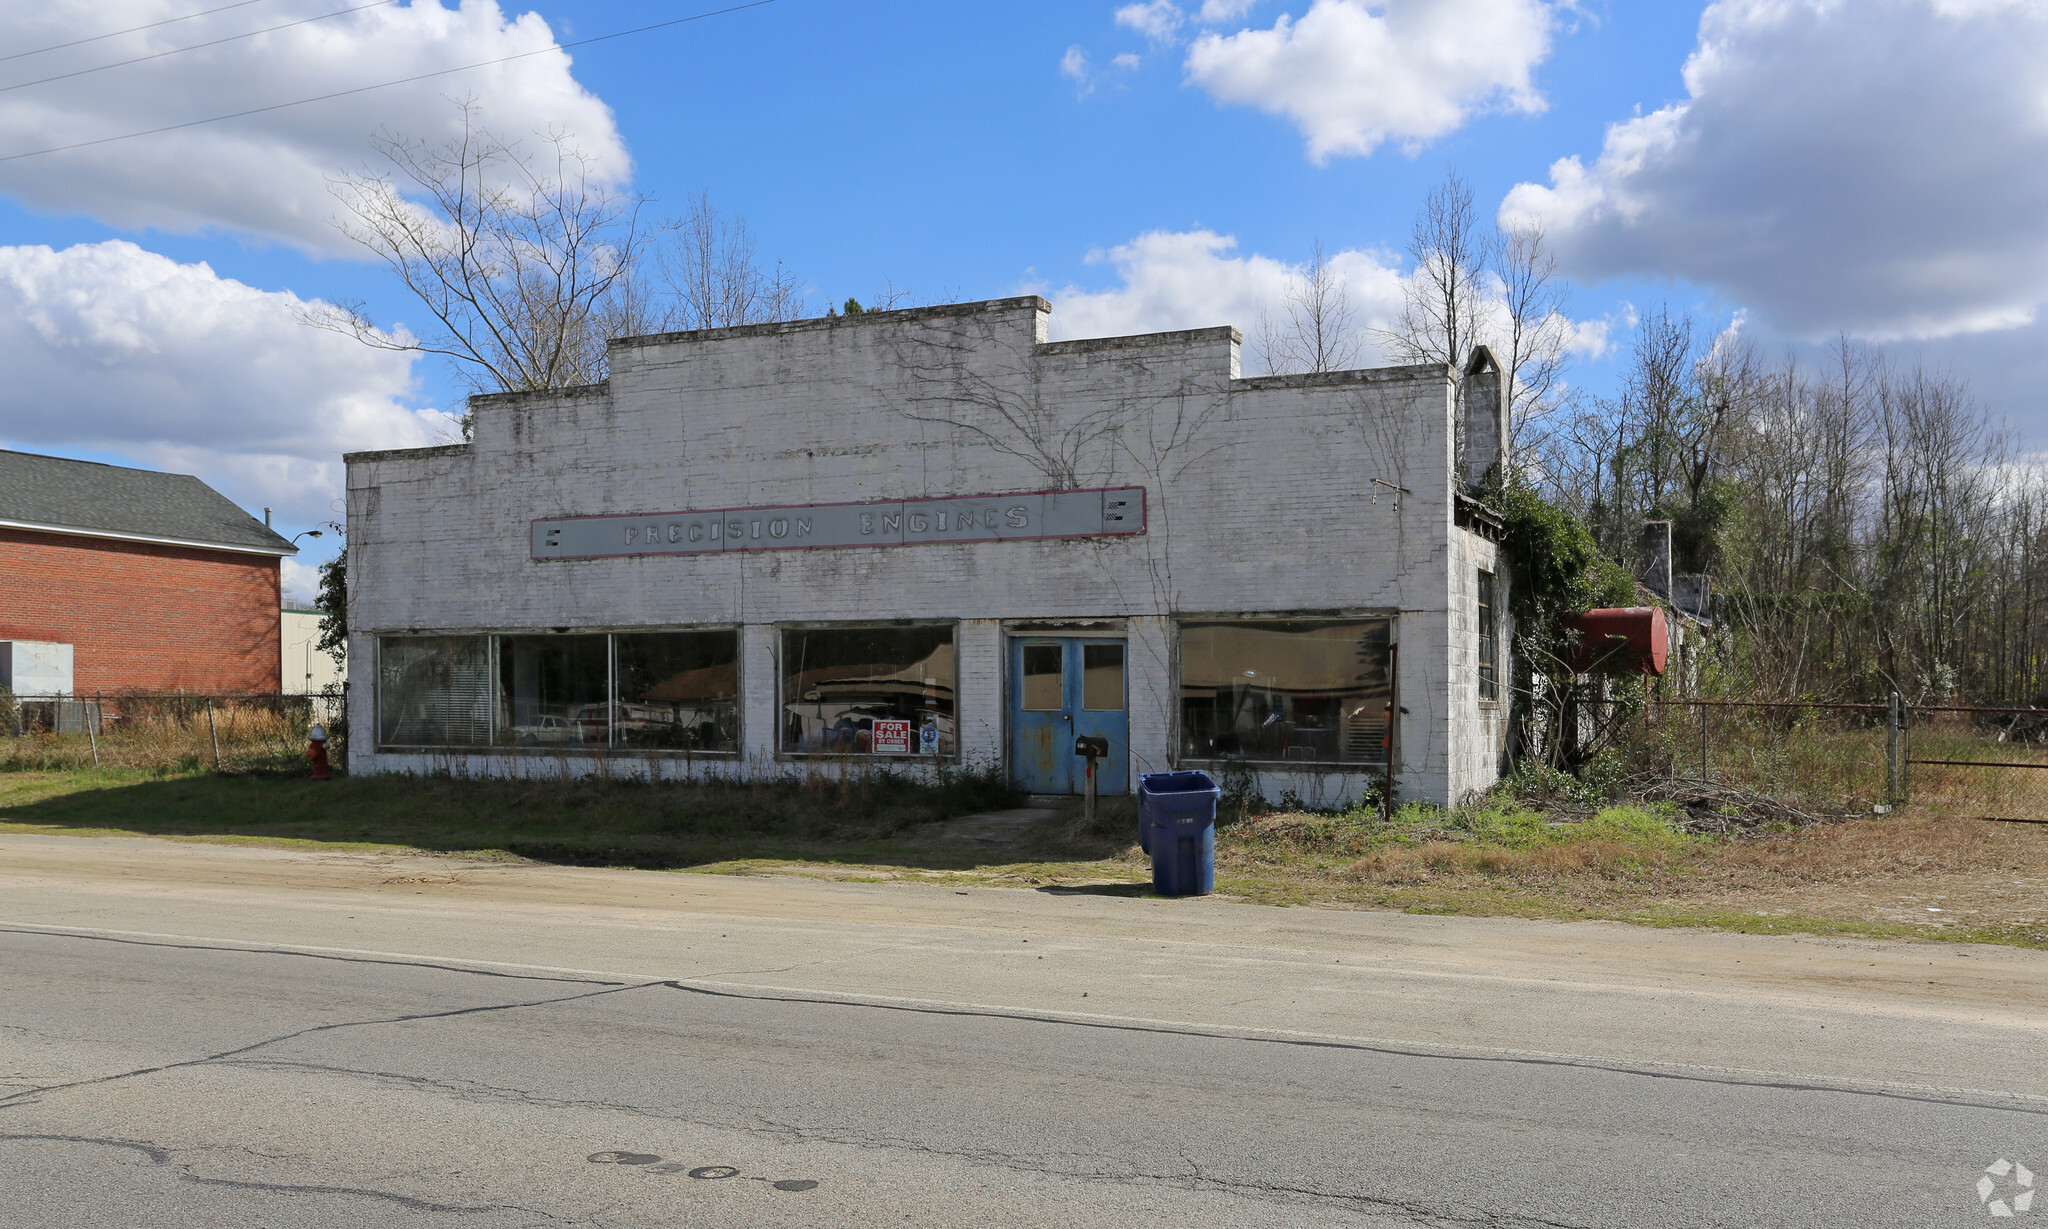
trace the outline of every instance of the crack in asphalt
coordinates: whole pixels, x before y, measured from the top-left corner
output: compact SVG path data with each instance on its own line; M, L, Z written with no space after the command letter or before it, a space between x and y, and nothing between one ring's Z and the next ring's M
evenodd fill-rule
M141 1154L155 1165L170 1168L180 1180L200 1185L287 1194L324 1194L350 1196L381 1200L416 1211L465 1214L497 1212L521 1212L556 1220L560 1218L543 1210L508 1204L474 1205L445 1204L372 1188L335 1185L276 1183L204 1176L192 1173L190 1164L175 1162L171 1150L136 1141L71 1135L0 1133L0 1142L41 1141L97 1146L131 1151Z
M342 963L392 966L515 980L561 982L610 986L621 986L629 983L589 977L543 974L525 974L439 963L430 960L359 956L269 947L184 943L46 929L32 929L0 925L0 933L39 937L66 938L119 945L239 954L275 955Z
M311 1026L210 1055L79 1080L32 1088L0 1096L0 1108L10 1108L43 1094L125 1080L162 1072L217 1063L263 1048L299 1038L337 1030L449 1018L543 1006L605 996L662 984L650 982L630 985L610 985L605 989L547 999L483 1005L435 1012L426 1012L359 1020L342 1021Z
M557 981L628 989L661 986L700 996L758 1002L796 1003L928 1015L1007 1020L1073 1027L1309 1048L1335 1049L1455 1062L1575 1068L1653 1079L1789 1091L1836 1093L1939 1105L2001 1110L2048 1117L2048 1108L1976 1099L1963 1092L1939 1097L1897 1089L1685 1071L1673 1071L1586 1058L1519 1054L1454 1053L1392 1044L1330 1038L1273 1036L1242 1032L1130 1021L1081 1019L1020 1008L993 1008L865 1001L851 997L817 997L788 993L748 993L694 984L730 974L706 974L684 979L656 979L627 983L583 977L519 974L441 964L427 959L402 959L196 943L175 943L47 929L29 929L0 925L0 933L60 937L184 950L284 955L339 962L397 966L523 980ZM25 1094L0 1095L0 1107ZM127 1074L138 1074L190 1064L172 1064ZM459 1011L401 1019L467 1014ZM837 958L789 965L793 969ZM788 970L742 970L750 974ZM74 1085L57 1085L42 1091L53 1091Z
M533 1211L516 1205L487 1205L477 1206L441 1204L409 1196L367 1188L323 1185L276 1183L199 1176L189 1173L179 1173L182 1180L202 1185L291 1194L334 1194L358 1196L384 1200L417 1211L472 1214L496 1211Z
M360 1078L445 1093L458 1099L508 1102L546 1109L585 1109L651 1117L665 1121L712 1127L721 1124L653 1110L643 1106L594 1099L556 1097L519 1088L485 1083L477 1080L427 1076L298 1060L229 1058L219 1065L269 1070L282 1069Z
M578 1109L629 1115L666 1123L771 1138L786 1144L826 1144L868 1151L925 1156L1055 1178L1226 1193L1246 1197L1289 1197L1337 1203L1363 1210L1383 1210L1418 1219L1417 1224L1501 1226L1505 1229L1585 1229L1579 1225L1521 1214L1492 1213L1478 1208L1452 1209L1382 1196L1214 1175L1187 1153L1181 1154L1186 1172L1152 1172L1122 1163L1122 1158L1076 1153L1065 1164L1050 1158L1034 1158L987 1148L941 1147L911 1139L780 1122L755 1113L750 1119L695 1116L648 1106L595 1099L555 1097L515 1087L293 1060L230 1060L226 1065L303 1070L397 1084L424 1092L439 1092L463 1100L483 1099L547 1109Z
M812 997L788 993L747 993L692 984L681 979L648 983L694 995L751 1002L799 1004L946 1017L963 1017L1298 1048L1350 1051L1447 1062L1578 1069L1657 1080L1798 1092L1831 1093L1955 1107L1982 1109L2048 1117L2048 1106L1974 1099L1966 1095L1937 1096L1900 1090L1794 1080L1779 1080L1657 1069L1589 1059L1523 1054L1462 1054L1389 1044L1331 1038L1276 1036L1189 1027L1128 1021L1079 1019L1069 1016L1038 1013L1027 1008L1007 1009L863 1001L849 997Z
M1541 1229L1580 1229L1571 1223L1527 1214L1503 1213L1207 1173L1195 1159L1183 1153L1181 1172L1145 1172L1118 1158L1073 1152L1065 1163L981 1148L948 1148L890 1136L780 1122L755 1113L749 1123L700 1118L643 1106L550 1097L523 1089L282 1059L242 1057L286 1041L330 1031L540 1007L658 987L708 999L817 1006L941 1017L959 1017L1437 1060L1448 1062L1587 1069L1625 1076L1796 1092L1832 1093L1959 1107L2048 1115L2048 1109L1899 1090L1650 1069L1562 1056L1448 1053L1391 1044L1329 1038L1268 1036L1137 1021L1093 1020L1020 1009L956 1005L876 1002L784 992L755 993L690 984L687 980L650 980L632 983L484 972L486 976L595 985L603 988L557 997L310 1026L215 1054L95 1078L32 1088L0 1097L0 1107L19 1106L48 1093L207 1064L300 1069L394 1082L464 1098L498 1099L554 1108L583 1108L799 1142L931 1156L1057 1178L1221 1192L1246 1197L1309 1199L1404 1216L1424 1225L1479 1225ZM507 1211L558 1219L556 1214L514 1205L444 1205L365 1188L277 1184L190 1175L183 1167L179 1177L205 1185L306 1194L340 1194L387 1200L417 1210L466 1214ZM306 958L477 973L430 962L65 935L140 946L300 956ZM170 1164L171 1153L144 1143L79 1136L0 1134L0 1140L42 1140L130 1149L160 1164ZM0 932L52 934L0 927Z

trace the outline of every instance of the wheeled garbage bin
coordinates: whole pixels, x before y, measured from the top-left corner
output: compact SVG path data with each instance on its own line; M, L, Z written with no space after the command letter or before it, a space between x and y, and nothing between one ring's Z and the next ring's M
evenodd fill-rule
M1164 896L1206 895L1214 888L1214 833L1220 789L1207 774L1197 771L1140 774L1139 783L1139 811L1142 848L1151 856L1155 891Z

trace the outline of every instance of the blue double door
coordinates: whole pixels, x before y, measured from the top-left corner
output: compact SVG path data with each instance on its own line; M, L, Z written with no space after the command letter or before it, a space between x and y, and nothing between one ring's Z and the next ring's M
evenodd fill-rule
M1097 761L1097 791L1104 796L1129 792L1128 676L1124 639L1064 637L1014 637L1010 644L1010 758L1013 783L1024 791L1042 794L1082 793L1088 761L1073 752L1078 736L1102 737L1109 745L1110 755Z

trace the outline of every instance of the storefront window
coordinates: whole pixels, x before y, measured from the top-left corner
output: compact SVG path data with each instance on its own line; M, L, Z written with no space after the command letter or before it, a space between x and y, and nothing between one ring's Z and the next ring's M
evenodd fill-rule
M378 742L383 746L448 747L492 745L522 748L598 749L603 747L736 753L739 739L737 630L444 637L381 637Z
M616 745L667 749L732 752L738 748L738 632L732 629L702 631L619 634L615 637L618 708L613 729Z
M497 636L496 742L500 745L531 747L605 745L609 740L607 636L602 634Z
M1182 695L1182 755L1192 758L1318 763L1384 763L1389 693L1387 666L1391 621L1377 619L1342 621L1273 620L1183 623L1180 630Z
M785 752L836 754L956 754L954 628L949 624L903 627L859 627L787 630L782 634L782 726L779 742Z
M379 638L378 744L402 747L458 747L486 745L490 735L490 698L487 638L480 636Z

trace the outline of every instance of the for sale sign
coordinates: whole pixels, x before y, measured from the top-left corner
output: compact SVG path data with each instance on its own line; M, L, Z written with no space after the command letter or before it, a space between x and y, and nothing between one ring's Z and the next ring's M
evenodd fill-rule
M872 751L879 754L910 754L912 750L912 726L908 720L874 720L872 727Z

